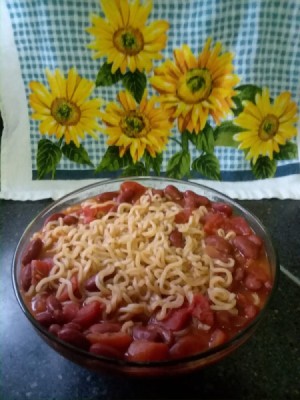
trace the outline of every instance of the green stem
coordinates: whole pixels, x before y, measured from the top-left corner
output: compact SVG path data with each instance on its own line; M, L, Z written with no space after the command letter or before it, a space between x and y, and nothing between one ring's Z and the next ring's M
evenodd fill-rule
M181 135L181 144L183 151L184 151L188 152L189 150L189 141L188 134L185 132L184 131Z
M176 138L170 137L170 141L171 140L175 142L181 147L182 147L182 143L178 140Z

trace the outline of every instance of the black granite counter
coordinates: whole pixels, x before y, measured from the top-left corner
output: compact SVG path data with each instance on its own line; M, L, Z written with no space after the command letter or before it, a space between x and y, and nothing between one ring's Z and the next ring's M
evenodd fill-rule
M21 235L26 226L39 211L49 204L50 200L31 202L1 201L0 204L1 253L0 288L0 369L0 398L4 400L81 400L104 399L270 399L300 399L300 237L299 233L300 213L300 201L285 200L239 201L262 220L271 233L285 271L280 274L279 287L266 317L253 337L233 354L217 364L186 376L160 379L137 379L97 374L84 369L64 359L45 344L36 334L23 314L14 296L11 281L11 263L14 250Z

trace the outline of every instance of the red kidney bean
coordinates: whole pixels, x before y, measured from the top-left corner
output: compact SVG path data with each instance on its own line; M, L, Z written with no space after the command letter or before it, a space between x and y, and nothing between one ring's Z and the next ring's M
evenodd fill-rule
M170 241L172 246L179 248L183 248L185 244L185 240L182 233L180 232L176 229L175 229L170 233L169 238Z
M128 348L133 339L132 336L123 332L114 332L98 333L94 332L96 333L88 333L86 334L86 338L88 339L91 344L98 343L110 346L118 350L118 351L125 352Z
M252 291L256 291L262 288L263 284L263 282L256 278L253 274L249 273L248 273L245 278L244 283L245 287Z
M65 215L67 216L63 217L63 221L64 225L69 225L67 226L75 225L77 224L79 220L76 216L70 215Z
M31 306L32 310L36 313L40 313L41 312L46 311L46 302L48 295L49 294L44 293L42 294L38 294L32 298L31 302Z
M162 326L155 324L150 324L146 326L141 326L135 325L133 328L132 335L135 340L148 340L152 342L163 342L168 344L169 346L172 342L173 344L174 337L173 333L168 329L167 329Z
M226 333L222 330L221 329L217 329L213 331L210 338L209 345L210 348L218 346L226 342L227 338L227 337Z
M195 206L190 208L198 208L203 205L204 206L209 206L211 202L210 201L207 197L200 195L192 191L188 190L184 192L184 204L186 208L186 206L189 208L188 204L194 205Z
M55 319L53 317L52 313L51 313L48 311L44 311L35 315L35 319L42 325L47 327L54 323L56 323Z
M175 215L174 222L177 224L183 224L188 222L191 215L193 211L192 209L184 209Z
M55 311L62 310L62 305L60 301L54 296L56 295L51 294L47 299L46 304L48 311L52 313Z
M103 321L103 322L96 324L93 325L89 327L88 331L92 333L100 333L115 332L119 332L121 329L121 325L118 323Z
M206 245L205 249L205 253L210 257L213 259L219 260L224 262L228 262L229 256L229 255L225 253L220 251L213 246L209 245Z
M258 236L254 234L247 236L249 240L253 242L255 244L260 248L263 246L263 240Z
M111 346L99 343L95 343L91 345L89 351L94 354L105 357L109 358L118 359L122 359L123 357L123 353L120 351L116 349Z
M232 230L238 235L250 235L253 233L248 223L245 219L244 217L238 216L232 216L231 218L226 221L226 230Z
M94 275L87 279L84 285L86 290L94 292L99 290L96 284L95 280L97 275Z
M177 202L183 199L183 193L176 188L176 187L172 185L168 185L164 190L164 194L167 199L172 201Z
M103 306L97 301L93 301L85 305L80 309L79 310L76 316L73 321L73 322L77 323L84 328L87 328L99 320L102 314L102 312Z
M105 192L98 195L96 197L97 202L102 203L116 199L119 193L118 191L112 191L110 192Z
M135 190L133 189L129 189L123 192L120 192L116 200L118 204L125 203L132 203L134 198L136 194Z
M22 258L22 264L25 265L29 264L32 260L37 259L40 254L42 250L43 246L43 243L41 239L39 238L35 238L37 239L32 240L29 245Z
M144 340L134 340L130 345L127 352L127 356L128 360L133 361L142 362L147 361L157 361L166 360L168 357L168 346L164 343L153 342Z
M89 341L86 338L83 333L76 329L74 329L67 327L68 328L63 328L58 332L58 336L61 340L65 341L74 346L79 347L83 349L89 349L90 345Z
M133 328L132 334L134 339L137 340L145 340L154 342L158 342L161 341L161 336L158 331L152 329L152 330L145 326L141 326L135 325Z
M190 334L180 338L170 349L169 351L171 358L175 359L184 357L196 354L202 351L203 351L206 346L206 341L205 341L198 335L194 335Z
M160 197L164 197L164 191L161 189L152 189L153 196L154 195L159 195Z
M78 324L73 322L69 322L65 324L64 324L63 328L69 328L74 329L80 331L82 330L81 326Z
M253 319L258 313L258 309L255 305L251 304L247 305L244 309L245 316L250 319Z
M57 336L61 329L61 326L58 324L52 324L48 329L48 331L56 336Z
M211 207L214 211L219 212L226 215L228 217L230 217L232 215L233 211L231 206L225 203L219 202L212 202L211 205Z
M44 225L45 225L50 222L52 221L56 221L60 218L64 218L65 214L63 213L55 213L51 215L45 220Z
M232 241L233 245L237 248L236 249L240 251L244 257L253 259L257 259L259 255L259 251L260 249L253 241L249 240L247 236L236 236Z
M211 236L207 236L204 240L205 244L208 245L215 247L217 250L228 255L233 253L233 248L231 244L225 239L224 238L217 235L213 235Z
M73 320L76 316L79 310L79 305L76 303L68 303L63 306L63 312L64 320L67 322L69 322Z
M27 292L29 289L31 285L32 279L32 272L31 263L29 263L21 268L20 279L23 290Z
M203 227L205 232L209 235L216 234L219 228L224 228L224 225L226 218L223 214L219 213L213 214L215 213L209 213L205 215L203 219L204 227Z

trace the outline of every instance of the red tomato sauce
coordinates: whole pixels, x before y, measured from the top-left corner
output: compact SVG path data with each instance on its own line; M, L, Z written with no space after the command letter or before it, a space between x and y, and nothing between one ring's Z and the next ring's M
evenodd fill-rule
M51 287L45 292L28 297L23 296L30 311L37 321L51 333L66 342L100 356L143 362L177 359L198 353L223 344L242 330L254 319L263 307L272 288L272 278L263 240L256 235L243 217L234 215L231 205L212 201L191 191L182 192L170 185L163 190L152 190L158 195L181 205L182 209L175 217L175 222L179 224L186 223L194 209L204 205L208 211L201 221L205 234L206 251L209 256L222 261L234 258L233 279L230 290L236 294L236 312L212 310L209 298L205 295L195 294L191 303L184 303L180 308L173 310L162 320L156 320L155 315L136 322L130 334L123 332L121 322L115 319L107 320L103 318L104 306L98 301L75 303L71 302L67 290L62 291L57 298ZM44 223L62 218L63 224L75 226L79 223L89 223L111 211L116 211L118 205L125 202L134 205L145 192L147 188L135 182L123 182L119 191L102 193L94 198L97 204L92 207L86 204L73 206L64 211L50 216ZM43 249L43 242L39 239L33 239L23 255L20 276L21 289L24 294L33 285L49 274L53 264L52 256ZM174 247L184 247L184 239L177 229L171 233L169 240ZM84 284L87 290L96 291L95 276L91 276ZM75 296L80 294L77 276L73 274L71 281L73 292ZM221 228L225 233L234 232L232 239L225 239L217 234Z

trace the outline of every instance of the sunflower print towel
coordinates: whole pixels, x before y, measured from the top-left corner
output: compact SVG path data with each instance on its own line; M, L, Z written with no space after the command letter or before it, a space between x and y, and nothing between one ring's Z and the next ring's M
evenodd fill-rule
M81 186L101 179L150 175L197 181L236 198L300 198L299 172L298 126L300 59L300 3L295 0L280 1L274 0L205 0L108 0L32 2L25 0L7 0L1 3L0 70L0 104L4 127L1 150L1 197L19 199L56 198Z

